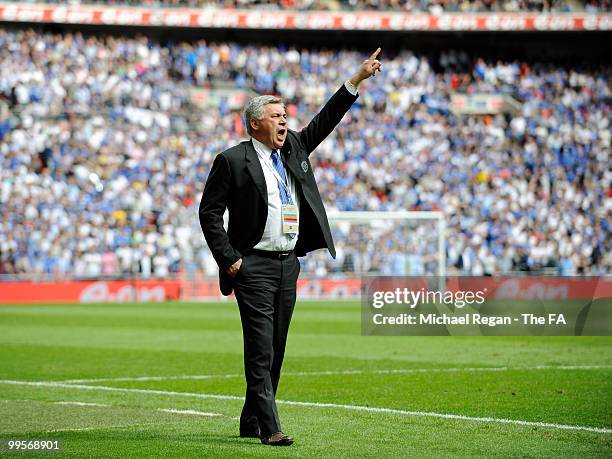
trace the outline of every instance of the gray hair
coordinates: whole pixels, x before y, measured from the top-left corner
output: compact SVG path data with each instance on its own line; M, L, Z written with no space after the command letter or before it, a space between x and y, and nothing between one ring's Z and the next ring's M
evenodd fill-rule
M265 95L251 98L246 105L244 111L244 116L247 133L252 136L250 123L251 119L261 120L264 116L264 106L271 104L281 104L284 108L285 106L282 99L278 97L270 95Z

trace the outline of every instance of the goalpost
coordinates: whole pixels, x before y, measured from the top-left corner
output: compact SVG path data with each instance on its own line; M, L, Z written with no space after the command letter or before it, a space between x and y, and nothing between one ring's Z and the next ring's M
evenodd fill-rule
M367 271L373 274L412 275L426 275L444 278L446 274L446 252L445 248L446 226L444 215L441 211L329 211L328 216L334 239L341 256L351 251L356 252L367 249L369 253L361 255L383 258L384 263L388 263L395 259L396 271L372 266ZM412 261L406 269L402 270L401 261L407 259ZM356 273L365 274L366 270L356 270ZM424 266L418 266L419 259Z

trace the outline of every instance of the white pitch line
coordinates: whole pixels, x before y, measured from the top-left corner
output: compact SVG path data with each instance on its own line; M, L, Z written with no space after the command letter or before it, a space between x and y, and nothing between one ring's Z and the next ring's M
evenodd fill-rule
M59 405L69 405L82 406L105 407L111 407L111 405L96 403L87 402L71 401L51 401L43 400L21 399L7 399L3 400L0 400L0 402L22 402L45 403L49 403Z
M24 400L0 400L0 401L5 402L17 401L24 402L45 403L49 403L57 405L70 405L88 407L113 407L113 405L88 402L70 401L63 401L49 402L42 400ZM212 417L225 416L220 413L205 412L193 410L184 410L169 408L154 408L156 411L174 414L195 415L199 416Z
M44 431L46 433L77 432L98 430L113 429L130 427L134 427L153 426L160 425L160 423L132 423L134 424L111 425L99 426L95 426L79 428L64 428L48 430Z
M281 403L289 405L326 407L333 408L342 408L352 410L360 411L384 413L408 415L423 417L431 417L472 421L479 422L483 422L509 424L529 426L571 430L579 430L600 433L605 433L612 434L612 429L562 424L508 419L503 418L481 417L476 417L461 415L441 413L413 411L362 406L322 403L291 401L277 401L277 403Z
M153 376L131 377L105 378L81 379L77 379L54 381L49 381L47 382L70 383L83 383L106 382L127 382L150 381L181 380L198 379L196 380L211 379L219 379L244 377L244 374L212 374L210 375L185 375L163 376Z
M82 406L103 407L109 407L112 405L104 404L87 402L69 401L56 401L58 402L53 402L53 404L62 405L69 405Z
M201 411L189 410L167 409L158 408L157 411L176 414L194 415L201 416L211 417L224 416L220 413L200 412Z
M347 410L427 417L469 421L476 422L507 424L537 427L591 432L595 433L612 434L612 429L574 425L539 422L487 417L476 417L453 414L430 412L413 411L342 404L294 401L276 400L277 404L312 407L343 409ZM65 388L87 390L150 394L156 395L188 397L205 399L244 400L241 396L195 393L154 390L112 387L108 386L93 386L47 382L0 380L0 384L35 386Z
M398 369L364 370L336 370L304 372L284 372L282 376L324 376L347 375L390 374L431 373L458 372L493 372L516 371L564 370L582 370L611 369L612 365L563 365L559 366L541 365L536 366L514 367L466 367L444 368L420 368ZM242 378L244 374L210 374L208 375L185 375L151 376L107 378L87 379L76 379L56 381L50 381L48 382L69 383L123 382L155 381L176 380L196 380Z
M208 394L198 394L183 392L178 392L130 388L123 388L107 386L93 386L63 383L59 382L33 381L0 380L0 384L33 386L44 387L69 388L85 390L93 390L136 393L163 395L169 395L184 396L200 398L227 400L244 400L244 397L230 395Z

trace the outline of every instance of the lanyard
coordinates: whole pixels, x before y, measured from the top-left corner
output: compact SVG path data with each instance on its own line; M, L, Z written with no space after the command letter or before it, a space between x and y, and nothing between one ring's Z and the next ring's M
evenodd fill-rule
M269 160L263 155L264 164L268 167L275 177L278 183L282 185L285 189L289 198L293 201L292 194L290 189L287 183L282 178L279 173L276 169L270 162L272 160ZM287 172L285 170L286 177L288 182ZM282 159L280 159L280 154L278 155L282 165Z

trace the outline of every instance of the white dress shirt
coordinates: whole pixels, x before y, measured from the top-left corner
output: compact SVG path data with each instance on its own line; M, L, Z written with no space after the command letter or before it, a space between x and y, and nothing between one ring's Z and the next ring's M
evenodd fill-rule
M256 249L270 251L290 251L294 249L297 241L297 237L291 238L291 236L282 232L281 200L276 176L273 171L274 167L271 158L272 150L255 138L251 138L254 147L261 165L266 183L268 202L268 213L264 232L261 239L254 247ZM298 208L298 219L299 217L299 195L296 190L295 180L291 173L285 168L291 197ZM344 87L353 95L357 95L357 89L347 81Z
M291 238L291 236L282 232L281 199L277 179L273 171L274 167L271 158L272 150L268 147L253 137L252 142L258 156L265 178L268 198L268 213L264 232L260 241L254 247L255 249L271 251L290 251L294 249L297 241L297 237ZM292 199L298 208L298 219L299 217L299 196L296 190L295 179L285 166L285 170Z

